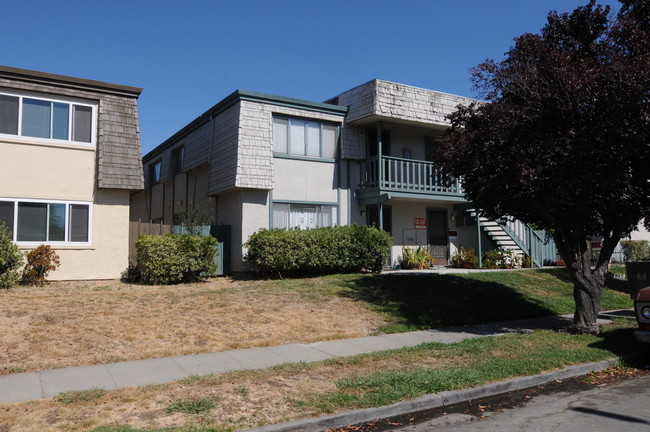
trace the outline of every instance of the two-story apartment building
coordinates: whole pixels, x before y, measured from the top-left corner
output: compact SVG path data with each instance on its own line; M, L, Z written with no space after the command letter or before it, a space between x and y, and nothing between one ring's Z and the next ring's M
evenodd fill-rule
M138 88L15 68L0 65L0 219L10 229L14 242L25 251L42 244L50 244L60 257L61 267L50 275L52 280L118 278L128 265L129 201L131 191L143 189L143 180L137 108L137 99L143 89Z
M471 99L380 80L373 80L321 103L238 90L201 115L144 157L145 190L132 196L131 218L173 223L175 213L198 207L209 211L212 224L231 226L232 271L245 270L245 250L242 246L251 234L262 228L307 228L355 223L376 225L390 232L394 241L391 260L394 264L405 246L427 245L438 264L445 264L461 245L478 249L489 249L500 245L524 250L535 234L519 224L501 225L477 218L464 198L458 181L440 172L432 159L434 138L450 126L445 118L457 105L471 103Z

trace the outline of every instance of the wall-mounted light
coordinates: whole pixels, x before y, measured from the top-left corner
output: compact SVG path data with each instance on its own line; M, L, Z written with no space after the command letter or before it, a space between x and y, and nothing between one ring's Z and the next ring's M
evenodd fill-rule
M361 216L363 216L365 212L364 210L361 210L360 213Z

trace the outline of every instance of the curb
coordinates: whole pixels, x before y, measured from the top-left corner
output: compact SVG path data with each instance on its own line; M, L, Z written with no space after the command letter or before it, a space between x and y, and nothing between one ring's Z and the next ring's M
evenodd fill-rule
M244 432L320 432L330 428L334 428L368 422L413 412L442 407L476 399L494 396L512 391L516 391L544 384L553 381L576 377L592 372L603 370L618 364L618 359L613 358L605 361L576 365L557 371L531 376L519 377L474 388L426 395L416 399L400 402L387 406L344 412L337 414L313 418L304 419L247 430Z

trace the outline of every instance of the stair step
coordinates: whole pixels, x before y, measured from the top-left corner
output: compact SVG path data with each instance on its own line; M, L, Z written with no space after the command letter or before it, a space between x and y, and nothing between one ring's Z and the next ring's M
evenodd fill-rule
M503 231L503 227L502 229L499 225L483 225L483 229L486 231Z

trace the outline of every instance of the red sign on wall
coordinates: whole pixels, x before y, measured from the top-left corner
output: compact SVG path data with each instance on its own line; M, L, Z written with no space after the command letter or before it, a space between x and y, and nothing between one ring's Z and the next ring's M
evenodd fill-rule
M414 218L414 229L417 230L426 230L427 228L427 218Z

